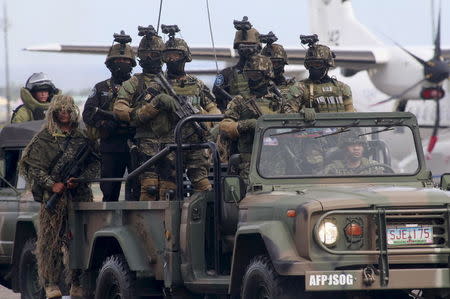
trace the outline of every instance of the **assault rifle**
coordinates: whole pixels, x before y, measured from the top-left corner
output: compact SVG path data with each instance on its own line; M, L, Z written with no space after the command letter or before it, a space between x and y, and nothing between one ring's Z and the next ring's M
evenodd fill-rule
M179 108L175 113L180 120L191 115L197 114L200 111L191 104L191 103L187 101L185 97L179 96L175 91L164 75L160 72L157 76L158 76L159 80L168 94L174 98L178 102ZM196 134L201 138L202 138L207 130L203 123L193 122L193 126Z
M88 142L86 142L82 145L81 145L71 160L62 167L60 172L58 176L62 182L67 182L68 179L72 177L76 177L80 175L82 170L82 167L85 161L89 156L92 152L92 145ZM56 205L61 198L63 193L54 193L46 203L46 208L51 211L53 211Z

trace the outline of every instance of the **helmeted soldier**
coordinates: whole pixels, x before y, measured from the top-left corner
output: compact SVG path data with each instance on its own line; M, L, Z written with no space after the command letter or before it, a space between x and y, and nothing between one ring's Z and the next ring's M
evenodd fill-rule
M247 96L250 93L247 80L244 75L243 70L244 66L250 57L260 52L261 48L261 44L259 38L259 33L251 24L245 15L242 21L234 21L234 27L237 29L234 40L233 47L239 53L239 60L236 65L223 69L216 78L214 83L213 92L215 96L218 107L221 111L225 111L226 108L229 101L228 97L222 92L222 89L232 96L239 95Z
M364 136L360 136L354 132L350 132L345 135L340 138L340 149L343 155L342 159L332 161L332 162L325 167L324 174L329 175L377 175L385 173L385 171L391 171L390 167L383 166L378 162L364 157L367 146L367 142Z
M71 237L67 229L68 213L72 201L92 201L92 193L88 183L75 183L71 177L67 182L62 181L61 173L72 161L77 152L91 142L78 127L79 123L79 111L71 96L56 95L48 109L46 126L33 138L24 151L23 157L20 163L20 169L30 186L35 200L41 202L38 227L36 256L38 265L38 271L40 283L45 288L46 298L60 298L62 295L58 285L62 276L64 268L69 266L62 262L68 258L63 258L67 251ZM80 172L78 178L87 179L98 177L100 164L96 156L90 152L87 158L81 161L79 166ZM82 298L83 294L79 281L80 271L72 270L70 274L71 287L70 292L71 298ZM54 193L62 194L53 209L47 209L46 204Z
M11 122L14 123L37 120L41 120L45 118L45 113L49 107L51 101L54 95L55 95L61 92L57 89L52 81L47 74L41 72L39 73L33 73L26 82L25 87L22 87L20 91L20 96L23 103L14 110L11 118Z
M317 44L318 39L316 34L311 36L301 36L302 43L310 45L305 56L305 61L304 65L309 72L309 78L301 81L296 84L295 92L300 93L300 102L290 99L289 98L283 110L288 113L293 113L298 112L303 108L314 108L316 112L351 112L355 111L353 104L351 90L349 86L328 75L329 68L336 66L334 61L335 55L330 48L324 45Z
M273 71L272 64L269 58L259 54L251 57L244 67L244 71L245 75L248 79L248 85L250 89L250 94L246 96L239 95L234 97L229 104L225 113L225 118L220 124L220 133L232 139L237 139L239 152L241 161L239 168L240 175L248 184L248 178L251 153L253 144L254 132L256 121L262 114L272 114L279 113L281 107L282 99L272 93L268 89L270 80L273 78Z
M274 76L273 81L275 84L282 92L287 89L295 83L295 78L286 78L284 75L285 69L285 65L289 64L286 52L283 46L274 42L278 40L278 39L272 31L265 35L260 35L261 42L266 43L266 46L262 49L261 54L266 56L270 58L273 66Z
M99 150L101 154L102 165L101 170L101 177L105 178L118 177L122 177L126 169L130 164L129 149L127 141L132 138L133 133L128 124L123 123L101 114L99 111L112 111L114 100L122 83L130 78L132 68L136 66L135 55L132 48L129 44L132 38L122 31L120 34L114 34L114 41L117 44L112 45L106 57L105 64L111 73L111 78L97 83L92 90L85 104L83 114L83 119L88 129L88 131L93 139L100 138ZM118 201L121 186L121 182L101 182L100 187L103 193L103 201Z
M139 63L144 72L133 75L130 79L123 83L118 92L114 105L114 113L120 120L131 123L137 129L134 137L138 150L139 155L138 159L140 164L157 153L165 143L173 142L172 135L173 123L177 122L169 113L165 113L164 109L152 117L143 117L143 113L140 112L142 108L147 107L152 100L164 91L157 80L157 74L161 72L162 64L162 52L165 48L163 40L157 33L153 26L149 25L148 27L138 26L139 36L142 36L138 49L138 53ZM140 199L145 201L158 199L158 190L163 191L160 186L158 173L165 167L166 163L162 161L148 169L140 177Z

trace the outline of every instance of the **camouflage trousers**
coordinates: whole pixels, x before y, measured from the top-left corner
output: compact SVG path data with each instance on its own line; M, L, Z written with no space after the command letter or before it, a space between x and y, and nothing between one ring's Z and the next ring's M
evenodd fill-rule
M176 180L176 173L175 169L176 165L176 156L175 152L172 152L167 155L151 166L144 172L140 175L141 187L141 200L155 200L154 198L148 199L147 195L149 186L158 189L164 188L163 185L167 185L174 189ZM193 186L194 190L202 190L210 187L208 179L207 180L209 165L207 151L205 150L193 150L183 152L183 164L187 171L187 175ZM140 165L152 157L165 147L165 143L159 143L156 139L142 138L138 140L138 150L141 156L140 159ZM160 201L164 197L162 193L158 192Z
M250 161L251 163L251 153L241 153L240 156L240 162L238 167L239 171L239 176L242 178L246 185L250 184L249 183Z
M69 270L69 262L68 247L70 240L68 232L67 220L68 212L68 200L64 194L59 201L53 211L49 211L45 206L45 202L41 206L39 216L39 227L37 235L36 254L38 269L39 283L44 287L51 285L57 285L64 280L75 285L80 285L80 279L81 271L77 270Z

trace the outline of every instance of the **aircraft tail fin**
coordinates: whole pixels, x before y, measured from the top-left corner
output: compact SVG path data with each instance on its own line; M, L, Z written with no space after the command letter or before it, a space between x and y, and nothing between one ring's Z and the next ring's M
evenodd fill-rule
M320 42L330 46L339 46L343 47L352 46L361 46L365 47L380 46L384 44L379 40L363 25L355 17L351 1L349 0L309 0L310 23L311 33L318 34Z

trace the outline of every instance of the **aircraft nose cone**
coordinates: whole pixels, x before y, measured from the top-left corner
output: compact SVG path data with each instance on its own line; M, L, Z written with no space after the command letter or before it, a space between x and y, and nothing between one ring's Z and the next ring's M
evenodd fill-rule
M439 60L431 59L433 60L428 61L424 71L428 81L434 83L439 83L448 78L450 74L450 67L446 62Z

